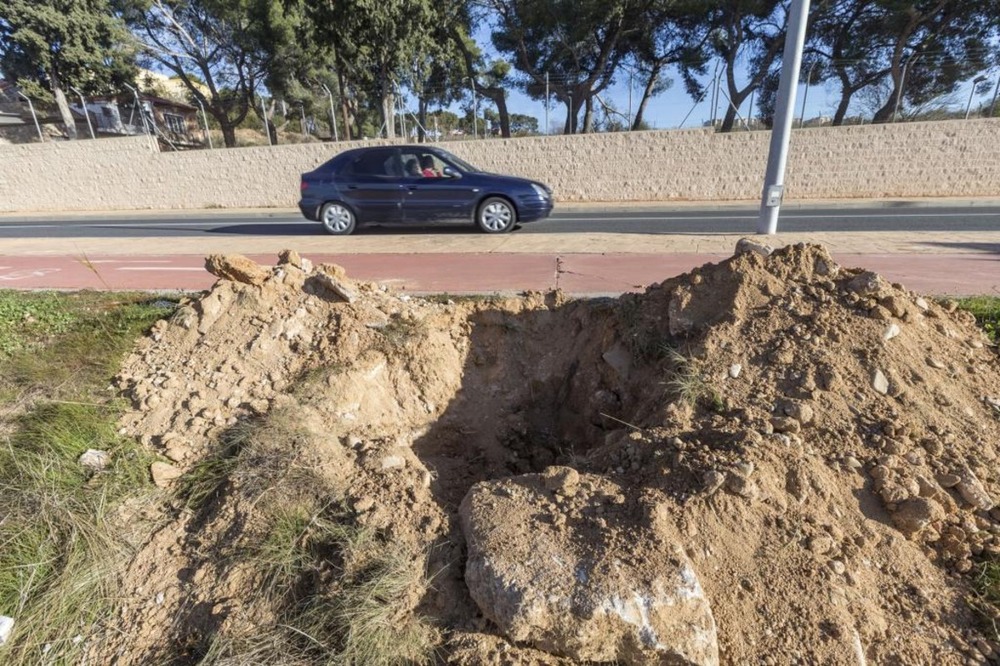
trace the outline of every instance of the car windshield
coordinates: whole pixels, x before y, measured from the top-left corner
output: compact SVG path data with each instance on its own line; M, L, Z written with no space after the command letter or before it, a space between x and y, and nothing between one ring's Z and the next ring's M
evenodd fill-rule
M442 158L456 166L463 171L475 173L481 171L480 169L461 159L447 151L439 150L439 154Z

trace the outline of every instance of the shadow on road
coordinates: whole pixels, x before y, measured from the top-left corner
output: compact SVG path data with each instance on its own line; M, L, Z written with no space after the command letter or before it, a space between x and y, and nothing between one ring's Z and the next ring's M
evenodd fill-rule
M968 251L970 250L987 254L991 254L1000 255L1000 243L978 242L924 242L923 245L937 247Z

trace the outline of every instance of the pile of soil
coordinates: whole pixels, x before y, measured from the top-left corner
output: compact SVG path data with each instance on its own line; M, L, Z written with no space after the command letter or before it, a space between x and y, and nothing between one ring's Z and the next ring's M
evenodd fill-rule
M222 480L195 510L184 504L149 513L162 525L133 558L123 588L124 606L114 633L91 641L93 663L197 663L226 637L233 646L269 631L280 620L259 592L260 575L234 552L270 533L261 508L303 493L322 494L341 507L341 518L425 559L433 581L398 611L428 617L439 631L438 660L460 664L571 663L574 653L522 630L513 637L466 583L471 508L459 514L465 497L532 480L532 502L502 504L511 540L543 533L585 558L597 543L627 551L637 565L658 555L645 535L666 535L695 572L714 619L718 659L726 664L1000 663L1000 650L971 591L977 563L1000 553L1000 470L1000 377L997 354L966 312L921 297L864 270L839 268L823 247L796 245L772 253L757 247L619 299L568 300L558 292L509 298L453 300L413 298L380 285L352 282L337 266L313 266L293 252L284 252L277 266L264 268L237 257L212 259L212 272L227 277L154 328L125 363L118 384L133 406L121 426L165 459L152 471L159 484L178 487L214 468ZM267 453L248 466L205 465L238 457L234 436L250 428L274 430ZM577 473L586 491L563 500L536 480ZM625 663L712 663L712 658L676 662L634 647L611 656ZM531 543L511 543L511 551L531 551ZM310 585L333 584L319 574Z

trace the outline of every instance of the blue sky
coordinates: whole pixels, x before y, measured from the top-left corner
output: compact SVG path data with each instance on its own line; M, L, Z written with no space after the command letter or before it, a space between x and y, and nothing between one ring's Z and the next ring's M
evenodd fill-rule
M664 93L649 102L645 116L647 122L653 127L659 129L670 129L677 128L686 115L691 112L683 127L699 127L711 118L710 93L696 106L694 102L685 92L679 79L674 75L675 84ZM810 86L806 98L805 118L810 119L822 115L832 116L839 101L839 88L834 82ZM532 100L520 92L512 90L507 102L511 112L532 115L539 119L539 127L543 126L544 106L541 101ZM628 107L628 84L626 75L621 77L625 79L602 95L606 102L614 104L619 111L626 112ZM950 105L965 110L972 87L972 82L966 82L950 98ZM560 128L565 119L566 107L554 101L549 111L550 125L558 123ZM798 118L802 110L803 94L807 86L800 83L796 96L795 117ZM636 79L632 93L633 113L637 108L642 94L641 83ZM991 88L985 94L973 97L973 109L980 103L989 104L994 93ZM742 116L747 117L750 107L750 100L746 100L739 111ZM724 114L727 102L723 97L719 104L718 118ZM702 82L707 86L711 80L711 75ZM991 78L995 85L997 74Z

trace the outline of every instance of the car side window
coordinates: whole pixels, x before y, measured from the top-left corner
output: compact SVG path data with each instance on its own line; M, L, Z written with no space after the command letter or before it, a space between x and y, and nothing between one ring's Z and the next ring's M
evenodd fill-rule
M350 173L354 175L363 176L386 177L395 176L395 156L390 151L374 151L364 153L356 159L350 167Z

